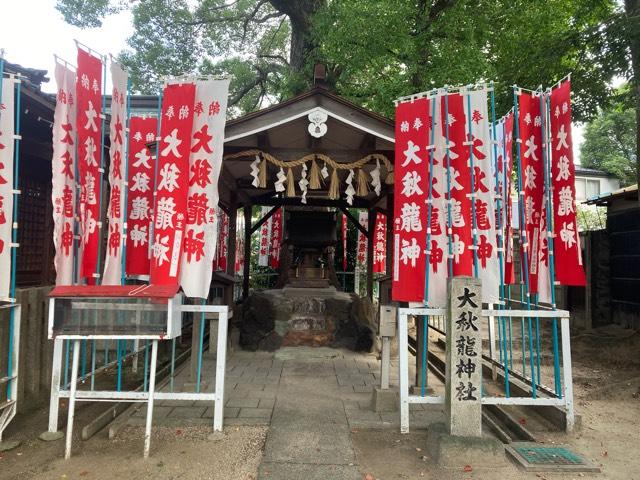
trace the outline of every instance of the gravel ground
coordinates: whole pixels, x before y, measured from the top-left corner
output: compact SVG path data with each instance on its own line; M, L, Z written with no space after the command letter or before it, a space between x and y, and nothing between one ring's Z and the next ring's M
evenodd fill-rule
M210 427L167 428L154 427L152 437L151 458L145 462L142 456L144 429L131 427L122 431L114 441L96 437L88 442L82 442L82 446L69 461L65 461L60 454L41 463L34 461L38 455L38 444L35 450L26 445L6 454L13 456L22 451L23 460L29 461L28 470L10 468L0 470L2 480L39 479L169 479L192 480L200 479L239 480L251 480L256 478L266 434L267 427L229 427L221 434L211 434ZM61 448L63 442L55 442ZM20 462L15 467L26 464Z

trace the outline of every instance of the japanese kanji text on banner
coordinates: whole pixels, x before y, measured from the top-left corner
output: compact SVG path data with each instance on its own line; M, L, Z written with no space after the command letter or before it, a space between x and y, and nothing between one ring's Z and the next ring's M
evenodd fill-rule
M13 218L13 184L14 138L14 79L2 79L2 98L0 98L0 299L6 300L10 294L12 232Z
M155 141L157 129L157 118L145 118L136 116L130 119L129 135L128 162L127 221L128 226L126 246L126 273L130 276L144 276L149 275L150 267L150 248L152 224L152 215L154 184L154 176L156 160L147 146L147 144Z
M107 212L108 222L108 232L105 264L102 284L109 285L116 285L121 283L122 277L122 259L124 226L124 215L125 211L124 198L125 185L124 180L125 169L126 115L126 105L128 74L115 62L110 65L113 85L111 105L110 146L110 167L109 171L110 199Z
M79 48L78 56L76 92L77 110L77 144L79 159L78 164L79 182L81 187L80 194L81 267L80 265L80 277L92 285L95 281L95 277L98 259L100 220L101 170L101 117L102 71L103 65L100 59Z
M553 203L554 207L553 218L556 234L554 241L554 256L556 280L561 284L565 285L584 286L586 281L583 268L576 216L575 199L575 167L572 154L570 84L568 80L550 92L550 116L551 136L550 141L552 160L551 171L552 181L554 185L553 194Z
M218 182L221 171L229 80L202 80L196 82L195 95L192 111L193 120L188 167L188 196L186 210L187 214L180 279L180 284L188 297L207 298L212 276L212 265L216 249L216 213L219 199ZM163 130L166 118L163 118ZM187 175L186 169L182 175Z
M395 201L393 230L394 234L393 271L392 296L394 301L423 302L425 293L426 241L428 178L427 174L429 137L427 125L430 125L429 116L431 100L423 97L414 101L400 103L396 108L395 176L396 180L394 189Z
M189 160L191 148L191 137L193 122L193 110L196 86L190 82L183 84L171 84L165 87L163 97L162 117L158 165L158 176L156 188L154 235L150 273L150 283L155 284L178 284L183 239L187 217L187 204L189 180Z
M53 241L55 249L54 265L56 270L56 285L71 285L74 281L74 230L75 226L76 184L76 121L75 96L76 74L65 66L56 62L55 71L55 76L57 87L57 95L52 132L53 153L52 162L52 195L53 217Z

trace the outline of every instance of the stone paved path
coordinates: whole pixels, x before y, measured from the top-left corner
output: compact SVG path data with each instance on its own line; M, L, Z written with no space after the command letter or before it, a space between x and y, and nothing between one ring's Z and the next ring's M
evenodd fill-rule
M313 480L318 479L354 480L361 478L356 461L350 434L350 427L342 399L345 389L338 382L338 373L346 377L359 371L355 362L351 362L351 370L338 351L286 349L275 354L277 359L283 359L282 375L278 387L275 406L266 442L264 456L259 469L259 479ZM363 375L370 376L372 384L374 380L369 364L362 362Z
M237 351L230 354L227 363L224 420L225 427L240 425L269 425L264 455L259 471L259 480L308 480L323 479L348 480L361 478L351 438L351 430L382 429L399 429L399 416L398 412L376 413L371 408L372 389L380 383L380 364L374 355L353 353L349 351L326 348L288 347L274 353ZM154 425L177 426L212 424L213 409L211 405L193 402L159 401L154 408ZM438 413L416 404L411 406L410 419L412 431L425 428L428 424L439 420ZM203 367L203 379L208 382L205 391L212 391L214 368L213 360L205 356ZM184 368L174 381L175 391L190 390L188 369ZM142 408L129 419L129 424L144 424L146 409ZM397 385L397 364L391 364L391 385Z

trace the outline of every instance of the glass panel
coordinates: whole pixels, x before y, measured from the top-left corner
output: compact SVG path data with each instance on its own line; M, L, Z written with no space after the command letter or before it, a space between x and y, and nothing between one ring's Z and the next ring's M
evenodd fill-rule
M600 181L598 180L587 180L587 198L592 198L590 197L598 196L600 193Z
M575 182L576 192L576 199L577 201L581 201L586 200L586 190L585 179L583 178L576 178Z
M167 306L166 301L159 302L148 298L58 298L55 302L53 331L55 335L159 335L167 333Z

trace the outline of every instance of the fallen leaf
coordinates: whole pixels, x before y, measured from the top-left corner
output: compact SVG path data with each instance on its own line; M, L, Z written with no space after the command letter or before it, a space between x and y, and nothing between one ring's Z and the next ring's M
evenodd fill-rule
M470 465L466 465L463 469L464 472L470 472L472 471L472 467Z
M85 470L82 471L78 474L81 476L85 476L89 474L89 472Z
M365 473L364 480L375 480L375 479L372 474L367 473L366 475Z

